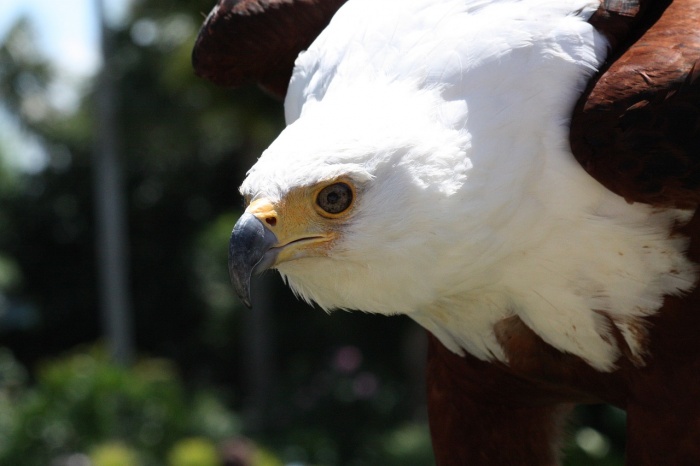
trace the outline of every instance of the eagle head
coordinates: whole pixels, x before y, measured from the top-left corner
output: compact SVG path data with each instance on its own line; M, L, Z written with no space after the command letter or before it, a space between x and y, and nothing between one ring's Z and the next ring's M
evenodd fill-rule
M454 227L453 210L465 208L457 200L467 180L471 165L466 151L470 145L462 135L431 114L430 95L413 92L410 102L398 93L393 99L383 92L381 105L369 107L352 102L326 102L308 111L285 129L251 169L241 188L248 207L233 229L230 245L229 267L234 287L248 306L250 276L269 268L277 269L297 295L328 310L340 308L387 314L409 313L434 299L456 274L450 266L452 246L461 244L462 230Z

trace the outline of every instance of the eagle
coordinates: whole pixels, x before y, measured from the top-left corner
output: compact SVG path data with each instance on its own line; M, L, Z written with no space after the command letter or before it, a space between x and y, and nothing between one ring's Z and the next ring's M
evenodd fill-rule
M700 0L221 0L205 21L195 44L192 61L197 74L225 87L257 82L273 94L283 96L287 126L253 166L240 189L247 207L230 234L229 269L235 291L249 307L251 276L276 268L297 296L326 310L343 309L409 317L429 331L427 390L430 428L437 465L557 465L565 417L576 404L606 402L628 411L626 460L629 465L700 464L700 215Z

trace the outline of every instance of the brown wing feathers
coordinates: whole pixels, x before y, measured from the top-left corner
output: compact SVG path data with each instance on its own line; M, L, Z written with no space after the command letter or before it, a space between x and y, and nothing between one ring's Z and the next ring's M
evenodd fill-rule
M700 0L650 1L642 3L639 17L627 17L612 12L594 16L591 22L599 28L609 26L608 31L628 31L629 38L613 36L612 41L620 44L620 49L612 51L609 67L590 84L589 89L581 98L572 116L571 143L574 154L586 170L605 186L632 202L643 202L658 205L692 207L700 201Z
M198 35L193 51L192 60L196 74L221 86L236 87L252 83L258 83L270 92L280 97L285 95L295 60L299 52L307 48L328 23L336 11L347 0L220 0L207 18Z

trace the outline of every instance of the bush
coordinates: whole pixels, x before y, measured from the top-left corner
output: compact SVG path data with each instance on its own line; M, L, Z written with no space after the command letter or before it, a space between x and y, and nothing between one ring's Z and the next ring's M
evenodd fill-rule
M100 350L92 350L48 362L39 368L35 387L18 387L19 365L8 362L7 353L0 352L0 404L4 413L0 422L0 464L20 464L24 466L44 466L55 463L57 459L79 454L89 456L94 466L164 466L169 453L173 465L197 464L202 466L217 465L212 458L216 455L215 443L239 434L239 424L236 416L209 394L187 397L170 363L156 359L144 359L131 368L124 368L110 363ZM181 459L195 451L192 443L182 443L184 439L199 436L208 440L202 440L198 451L210 459L204 462L188 463Z

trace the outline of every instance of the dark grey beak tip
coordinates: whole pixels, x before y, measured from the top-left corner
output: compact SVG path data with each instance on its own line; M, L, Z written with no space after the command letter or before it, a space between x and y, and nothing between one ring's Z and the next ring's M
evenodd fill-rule
M264 226L260 220L250 213L244 213L235 224L230 238L228 266L232 285L241 300L248 308L252 308L250 292L251 275L262 272L274 264L276 253L271 250L277 242L276 236Z

